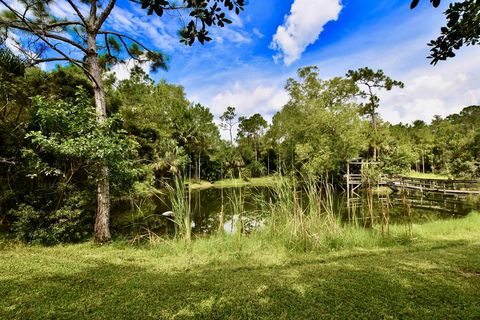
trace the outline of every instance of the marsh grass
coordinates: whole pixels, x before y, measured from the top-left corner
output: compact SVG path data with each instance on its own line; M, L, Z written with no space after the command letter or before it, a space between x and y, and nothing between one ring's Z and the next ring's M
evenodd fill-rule
M382 208L381 213L382 213L381 220L381 231L382 235L389 234L390 228L389 230L390 224L390 209L392 205L390 199L389 194L385 194L385 196L382 200L381 204Z
M407 197L408 191L407 191L403 188L401 192L402 194L402 201L404 209L404 211L406 219L406 223L407 235L409 239L413 239L413 226L411 212L411 204L408 198Z
M302 184L297 180L295 176L281 177L271 189L271 196L268 200L264 200L263 208L268 208L269 219L267 223L266 233L270 235L272 241L279 240L288 248L294 250L309 251L329 246L330 239L336 239L342 236L346 231L345 227L341 220L342 213L344 209L336 200L334 186L327 182L328 178L320 179L315 176L300 174Z
M237 179L232 179L229 185L234 187L221 192L222 202L219 218L218 232L212 235L198 237L224 240L233 237L235 245L231 250L238 251L251 239L255 239L294 251L312 252L326 250L338 250L345 248L379 247L412 242L417 238L417 228L412 222L411 205L405 193L402 200L406 224L391 225L390 212L392 205L388 194L380 195L369 191L364 204L368 210L363 210L355 203L348 208L349 215L347 220L343 216L347 206L336 193L334 186L327 182L329 178L298 174L290 176L277 176L272 179L274 183L267 193L261 192L252 187L248 188L237 187L236 183ZM179 178L168 187L173 208L177 238L189 244L192 238L191 227L190 189L182 187L185 183ZM142 237L137 243L144 239L151 244L162 244L166 240L145 229ZM379 206L374 206L374 196L378 198ZM246 198L253 202L246 205Z
M231 226L232 228L231 233L235 234L240 238L244 232L244 218L245 214L244 209L244 201L245 201L242 188L234 188L232 193L229 196L229 200L231 208L232 221Z
M191 241L192 237L191 208L191 188L186 188L184 179L180 176L174 176L172 184L167 184L167 188L170 202L172 206L173 217L173 221L175 224L175 234L183 240L188 243Z

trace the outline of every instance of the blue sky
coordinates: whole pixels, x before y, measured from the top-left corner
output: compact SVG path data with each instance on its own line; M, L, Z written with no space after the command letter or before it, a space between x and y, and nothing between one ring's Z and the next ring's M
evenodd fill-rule
M268 119L286 103L288 97L283 88L287 78L294 77L297 68L316 64L319 68L321 77L327 78L345 74L348 70L366 66L376 69L383 69L386 74L405 83L405 89L382 94L380 113L383 118L391 123L408 122L418 119L429 121L436 113L443 116L459 111L462 107L473 104L480 104L480 46L462 49L456 58L431 66L426 58L429 52L426 44L437 35L444 22L443 12L450 1L443 1L440 8L434 9L427 0L423 0L415 11L409 9L410 0L249 0L245 11L239 16L232 17L233 24L225 28L212 30L213 41L203 46L198 44L191 47L181 45L177 34L182 20L174 13L162 17L148 16L135 4L125 0L120 0L107 22L106 27L134 35L152 48L161 50L170 57L169 70L151 74L155 80L163 79L184 86L189 99L209 107L217 118L230 105L235 106L241 115L250 115L258 111ZM57 0L51 10L58 16L75 15L64 0ZM119 66L114 69L119 78L128 76L128 68Z
M175 24L158 30L165 38L151 39L150 43L170 56L170 67L168 72L161 72L152 75L155 79L164 78L171 82L184 86L189 98L210 107L216 117L229 105L235 106L240 114L247 115L258 112L269 118L289 99L283 89L286 79L293 76L300 66L319 65L321 76L326 78L345 74L347 70L366 66L383 69L390 76L405 82L406 88L383 94L380 112L383 118L391 122L410 122L418 118L428 121L436 114L444 116L460 110L463 106L480 103L480 51L478 47L463 49L456 58L433 67L426 58L428 51L426 44L437 35L444 21L443 12L448 3L444 1L440 8L435 9L425 0L414 10L409 10L409 0L276 0L250 0L244 12L227 29L212 30L214 41L204 46L186 47L178 43ZM291 34L285 42L292 41L293 45L284 44L271 45L278 36L279 27ZM128 9L130 4L126 3L121 6Z

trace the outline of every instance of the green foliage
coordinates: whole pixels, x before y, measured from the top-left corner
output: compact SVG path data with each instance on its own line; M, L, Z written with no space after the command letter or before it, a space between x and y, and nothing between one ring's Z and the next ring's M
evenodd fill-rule
M78 241L85 237L85 227L90 227L93 220L94 186L100 175L101 165L109 164L111 185L115 195L128 191L133 183L142 173L142 169L135 166L133 160L136 155L137 144L118 128L118 119L112 118L100 125L96 120L97 115L85 90L79 89L73 99L65 100L56 100L40 97L34 98L30 117L25 128L25 136L20 160L22 173L30 181L26 186L36 186L17 191L16 201L22 205L10 211L10 215L13 222L13 230L19 238L27 242L49 244Z
M384 153L381 158L382 166L382 171L387 174L392 175L398 174L405 173L411 170L412 164L416 162L417 158L412 150L409 145L398 145L390 149L388 153Z
M162 178L169 174L176 174L190 162L196 161L195 172L197 178L201 174L199 166L202 160L211 156L219 144L219 131L213 121L213 116L207 108L199 104L192 104L186 99L183 87L169 84L165 81L161 81L156 85L140 68L133 70L130 78L121 82L118 88L121 104L119 112L122 119L125 130L129 132L138 143L140 156L145 164L153 173L155 177L155 184L159 185Z
M191 206L190 202L191 200L190 193L190 189L186 187L185 180L180 176L175 176L173 179L173 183L167 185L168 193L170 202L172 205L172 210L173 220L175 224L176 236L182 239L188 243L191 241L192 235Z
M248 169L250 173L250 177L260 177L265 175L266 173L266 169L265 164L259 161L254 161L246 165L246 169Z
M379 117L377 111L380 101L377 91L382 90L390 91L395 87L403 88L405 86L402 82L394 80L384 74L383 70L374 71L367 67L356 70L350 70L347 72L346 77L352 80L358 86L358 90L357 94L363 99L367 101L360 105L360 114L370 117L372 128L368 135L370 143L370 146L373 150L373 159L377 161L379 145L381 142L383 137L379 131Z
M435 65L440 61L455 57L455 50L459 50L463 46L477 45L480 41L480 1L476 0L463 0L465 1L451 3L445 13L447 21L446 26L441 27L441 34L437 39L433 40L428 44L431 48L431 54L428 58L432 59L431 64ZM420 0L414 0L411 5L411 8L415 8L418 4ZM436 7L440 4L440 0L431 0L432 4Z
M226 24L231 24L232 22L227 16L228 11L233 11L238 15L244 8L245 4L245 0L215 0L211 1L203 0L184 0L180 8L189 10L189 20L180 32L181 42L191 46L197 40L202 44L212 40L207 29L212 26L225 27ZM166 10L170 10L178 4L174 1L170 1L164 0L160 1L142 0L142 9L147 9L148 16L154 13L161 17Z
M83 239L88 235L91 228L88 217L85 213L83 208L85 204L86 194L78 193L68 199L67 203L60 208L54 211L36 209L30 205L22 204L16 209L11 209L10 214L15 218L12 229L18 239L25 242L35 244L52 245L60 243L77 242Z
M250 117L239 117L239 123L237 135L237 150L241 157L242 161L249 173L249 177L258 177L262 175L266 172L265 164L261 160L266 151L264 138L266 129L268 128L268 124L264 118L260 114L256 113Z
M134 68L129 79L116 83L114 78L105 73L109 116L104 124L98 125L88 78L82 75L78 67L66 66L46 73L36 68L26 68L23 73L12 73L8 66L0 64L0 99L4 108L0 115L0 220L14 226L18 237L26 241L49 244L64 241L77 241L83 237L83 228L92 224L95 207L95 184L100 176L100 167L108 164L113 196L113 220L117 209L128 198L135 204L158 193L168 179L185 172L193 178L214 180L237 176L253 185L256 178L276 171L302 177L308 184L301 189L313 201L320 195L328 199L327 185L317 186L313 177L327 175L334 179L343 173L345 162L357 156L370 156L373 140L378 153L380 174L397 174L412 170L438 173L466 178L479 177L480 149L480 106L471 106L445 118L436 117L430 125L420 120L408 125L391 125L376 117L376 131L371 130L362 116L366 111L357 103L361 90L352 78L320 79L315 66L298 70L299 79L288 79L286 87L291 99L275 116L271 128L260 114L241 117L236 143L221 140L211 112L205 106L189 103L182 87L162 81L156 83L139 68ZM306 208L291 191L297 187L292 183L288 188L294 208L290 213L296 212L294 230L299 230L294 247L301 248L301 244L342 247L347 241L342 240L343 232L332 235L326 229L336 230L337 220L333 214L328 220L306 220L300 223L299 206L304 213L336 212L332 203ZM392 88L396 81L388 80L384 74L367 70L373 87ZM237 121L234 107L229 107L221 118L223 129L231 131ZM318 240L312 235L321 234L330 236ZM172 181L173 189L179 190Z
M339 172L348 159L358 156L359 152L365 148L365 124L358 115L359 107L354 100L357 89L354 82L350 79L338 78L327 80L319 79L316 67L308 67L298 70L300 81L289 79L286 88L290 95L290 101L273 118L273 128L274 138L278 145L279 152L288 170L297 167L311 174L322 174Z
M26 66L23 60L22 60L11 52L12 51L3 45L0 37L0 69L2 73L8 73L19 76L24 75Z
M117 119L111 118L103 124L99 124L96 120L96 113L85 92L80 88L73 103L62 101L53 101L39 97L34 101L33 113L30 130L26 133L26 139L31 142L32 148L24 148L23 153L32 165L33 171L28 175L32 178L42 175L62 175L66 160L70 162L71 171L88 168L90 177L94 179L100 176L99 171L102 165L107 164L112 172L111 181L118 184L127 184L135 179L139 172L133 167L132 158L135 154L137 145L123 132L117 128ZM51 157L57 158L57 162L47 161Z

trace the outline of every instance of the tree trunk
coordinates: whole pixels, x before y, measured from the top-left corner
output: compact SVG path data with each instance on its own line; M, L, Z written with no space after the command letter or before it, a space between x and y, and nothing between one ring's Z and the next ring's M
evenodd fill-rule
M422 151L422 168L424 174L425 172L425 153L423 149Z
M100 176L97 183L97 209L94 228L94 242L103 243L110 241L111 237L109 226L110 203L109 186L109 170L108 166L103 164L100 169ZM102 125L105 121L107 116L106 109L106 100L105 93L102 82L101 73L96 46L96 34L89 34L87 40L89 51L87 58L87 61L90 74L92 78L96 113L97 113L97 122Z
M377 140L376 142L377 136L377 121L375 113L371 113L372 122L373 134L373 157L374 161L377 161L378 154L377 145Z
M270 175L270 150L268 150L267 157L267 176Z
M201 178L201 154L199 151L198 158L198 179L200 182Z

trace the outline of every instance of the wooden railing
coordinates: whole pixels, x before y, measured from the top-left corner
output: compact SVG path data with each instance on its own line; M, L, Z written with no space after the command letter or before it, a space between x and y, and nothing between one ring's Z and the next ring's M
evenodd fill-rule
M480 180L463 180L441 179L431 179L415 178L400 176L393 178L392 184L394 187L415 190L423 191L440 192L447 194L480 194Z

